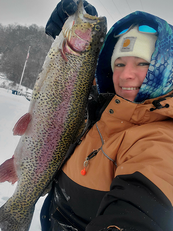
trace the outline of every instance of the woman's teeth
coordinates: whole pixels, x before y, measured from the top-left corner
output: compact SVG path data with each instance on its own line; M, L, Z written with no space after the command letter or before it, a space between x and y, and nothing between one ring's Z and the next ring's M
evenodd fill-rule
M138 90L140 88L138 87L122 87L123 90Z

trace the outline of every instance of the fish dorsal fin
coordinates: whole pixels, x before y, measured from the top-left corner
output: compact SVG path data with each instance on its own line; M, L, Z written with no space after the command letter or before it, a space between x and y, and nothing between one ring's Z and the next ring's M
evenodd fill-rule
M29 123L30 123L32 117L30 113L27 113L24 115L18 120L13 129L13 135L23 135L25 132L27 128Z

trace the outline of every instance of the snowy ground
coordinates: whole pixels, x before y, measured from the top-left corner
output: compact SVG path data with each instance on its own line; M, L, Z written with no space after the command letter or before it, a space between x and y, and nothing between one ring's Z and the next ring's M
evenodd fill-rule
M21 96L13 95L10 90L5 90L7 89L0 88L0 164L4 162L7 159L11 158L13 154L18 142L20 137L16 136L13 136L12 131L13 128L18 119L24 114L28 111L29 103L29 102L25 97ZM11 185L10 183L6 182L4 183L0 183L0 206L2 206L6 201L9 197L11 197L15 189L16 185L17 184ZM36 205L35 210L34 216L29 231L41 231L39 218L40 214L40 211L44 198L40 198Z

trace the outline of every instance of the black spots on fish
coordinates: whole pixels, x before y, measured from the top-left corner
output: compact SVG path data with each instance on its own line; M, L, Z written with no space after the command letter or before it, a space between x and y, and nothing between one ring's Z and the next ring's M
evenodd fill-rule
M16 230L23 230L24 226L26 228L25 230L28 230L28 226L30 222L31 216L31 212L33 212L33 209L26 212L26 207L30 207L29 206L30 201L27 201L27 198L25 198L23 200L23 194L15 195L14 193L15 200L15 202L13 197L8 199L8 204L6 203L2 208L1 206L0 215L0 224L3 225L3 221L8 221L8 223L6 223L6 228L8 229L2 229L5 230L11 231ZM26 218L27 216L27 220L25 220ZM22 229L19 227L23 227ZM9 215L13 214L12 215L12 216ZM25 223L20 223L23 222ZM3 227L2 225L1 228ZM2 212L3 210L3 214ZM8 224L8 228L7 226Z
M74 30L78 29L83 30L89 29L90 28L90 24L87 22L82 22L84 23L77 24L76 23L72 29Z
M57 52L55 48L51 48L48 54L48 56L50 59L54 59L55 56Z
M40 75L39 79L34 88L33 92L34 106L32 123L30 123L30 133L26 135L22 136L22 141L27 143L26 147L22 146L25 156L20 156L20 167L18 187L13 198L8 201L8 211L13 211L12 215L14 220L23 220L30 215L31 211L27 212L27 208L32 207L50 182L52 177L59 167L67 151L69 146L76 138L80 128L84 121L85 108L90 89L94 76L97 58L100 47L100 39L101 31L96 25L92 25L92 40L88 50L79 56L71 54L67 54L68 62L65 62L58 51L55 52L55 49L51 50L48 56L50 57L50 63L46 65L47 70ZM86 34L89 32L88 25L84 24L79 30L87 30Z
M12 216L10 216L12 211L11 209L10 213L7 206L6 205L8 204L4 204L1 208L0 213L0 230L8 231L21 230L28 230L30 222L31 216L32 215L28 216L27 220L23 219L22 221L19 219L18 220L16 219ZM18 212L15 208L16 215ZM12 209L16 207L12 206ZM28 213L27 215L29 215ZM19 216L17 217L19 218ZM21 207L20 208L21 210Z
M37 100L39 97L39 92L34 91L32 95L32 99L35 100Z
M89 36L90 34L90 26L88 22L86 22L80 25L78 25L77 29L82 30L80 31L85 31L85 34Z
M21 164L21 168L22 172L29 171L29 175L31 175L32 174L34 165L31 163L31 158L30 160L26 158L24 159L25 163L24 162ZM26 179L28 182L28 177ZM23 177L25 176L24 174Z

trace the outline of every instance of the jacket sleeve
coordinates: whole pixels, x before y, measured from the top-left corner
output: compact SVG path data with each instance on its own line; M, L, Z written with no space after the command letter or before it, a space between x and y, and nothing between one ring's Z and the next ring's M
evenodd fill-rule
M85 231L101 231L106 230L112 231L116 230L129 231L167 231L165 230L173 231L173 209L171 204L167 197L163 193L162 191L147 178L139 172L135 172L135 173L127 175L116 176L112 182L110 190L103 199L100 205L96 218L89 223Z

